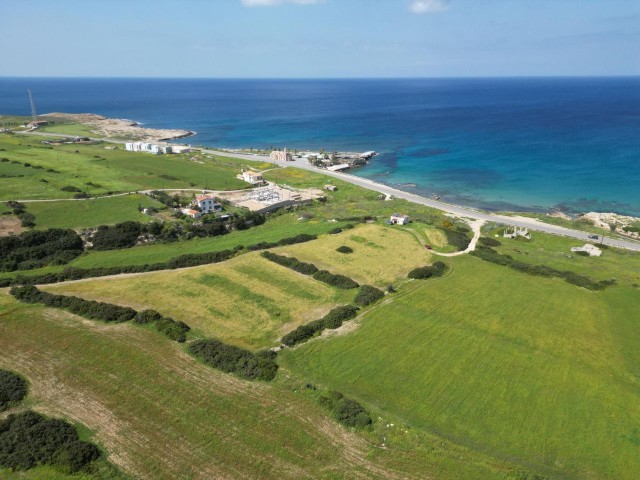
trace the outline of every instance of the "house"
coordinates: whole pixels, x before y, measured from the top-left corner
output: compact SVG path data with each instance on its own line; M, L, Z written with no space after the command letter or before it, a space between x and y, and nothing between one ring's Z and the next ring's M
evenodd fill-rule
M331 191L336 191L338 190L338 186L328 184L323 186L324 190Z
M293 161L292 154L288 153L286 147L283 151L277 150L272 151L270 155L271 162L272 161Z
M215 197L203 193L203 194L197 194L191 203L198 206L203 214L214 212L218 212L222 210L222 205L215 200Z
M181 211L184 215L190 216L192 218L197 219L201 217L201 212L192 209L186 208L182 208Z
M408 224L410 220L408 216L395 213L391 215L389 222L391 224L404 225Z
M250 183L253 185L263 185L265 182L263 177L260 173L248 171L244 171L243 173L242 171L242 178L245 182Z
M594 245L590 244L585 244L584 246L580 247L573 247L572 246L571 251L577 253L581 252L585 252L590 256L594 256L598 257L602 255L602 250Z

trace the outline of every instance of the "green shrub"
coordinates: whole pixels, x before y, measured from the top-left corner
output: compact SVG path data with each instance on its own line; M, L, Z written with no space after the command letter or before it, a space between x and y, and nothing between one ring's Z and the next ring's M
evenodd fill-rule
M361 429L372 425L372 419L366 410L356 401L345 397L339 392L332 391L319 397L319 403L325 408L331 411L336 419L342 424L348 427L352 427Z
M409 272L408 278L415 279L427 279L433 277L440 277L447 271L448 267L444 262L438 261L433 264L429 266L419 267Z
M80 255L83 251L83 242L74 230L54 229L24 232L19 235L4 237L0 238L0 271L11 271L36 268L48 265L64 264ZM26 218L33 217L25 212L19 213Z
M293 257L289 257L276 254L272 252L266 251L261 253L261 256L273 262L291 269L297 272L307 275L312 275L317 272L318 272L318 268L314 265L309 263L302 262Z
M187 349L190 353L204 362L208 365L227 373L232 373L249 380L263 380L268 381L274 379L278 369L275 359L265 354L253 354L252 352L230 345L226 344L215 339L207 339L194 341Z
M19 403L27 394L27 381L15 373L4 370L0 370L0 412L1 412Z
M325 270L320 270L313 275L313 278L317 280L335 287L342 289L351 289L356 288L360 285L358 283L348 277L341 275L337 274L333 274Z
M481 237L477 240L481 245L489 247L497 247L501 246L501 242L493 238L487 237Z
M356 316L358 309L357 307L347 305L334 308L326 315L322 318L300 326L287 334L281 339L281 343L287 346L292 347L297 344L305 342L316 334L321 332L325 329L332 329L339 328L343 322Z
M100 457L100 451L95 445L80 440L75 428L62 420L54 419L49 419L33 411L27 411L19 414L10 415L4 420L0 422L0 466L16 471L27 470L38 465L57 465L73 473L79 471L94 460Z
M82 191L78 188L73 186L65 186L60 189L61 191L70 192L80 192Z
M347 246L344 246L344 245L337 248L336 251L340 253L347 254L353 253L353 249Z
M372 286L368 285L362 285L359 290L353 302L362 307L365 307L371 304L376 302L384 297L384 292Z

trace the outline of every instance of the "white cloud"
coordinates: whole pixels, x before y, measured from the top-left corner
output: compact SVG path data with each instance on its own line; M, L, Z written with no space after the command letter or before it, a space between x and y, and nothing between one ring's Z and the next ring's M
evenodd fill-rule
M323 0L241 0L242 5L249 7L264 7L275 6L287 3L294 4L303 5L307 5L318 4Z
M448 0L415 0L410 4L409 9L410 11L416 14L426 14L442 12L448 10L449 6Z

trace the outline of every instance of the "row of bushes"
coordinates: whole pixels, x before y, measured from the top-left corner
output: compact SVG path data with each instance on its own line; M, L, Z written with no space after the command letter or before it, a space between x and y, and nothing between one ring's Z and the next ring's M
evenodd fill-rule
M26 206L22 203L15 201L8 201L7 206L11 209L13 214L17 216L21 221L21 226L26 228L35 227L35 217L33 214L26 212Z
M305 342L325 329L335 329L340 327L344 321L354 318L357 314L358 308L353 306L348 305L334 308L326 315L322 318L300 326L287 334L281 339L281 343L289 347L293 347L297 344Z
M479 246L471 254L486 261L500 265L507 266L515 270L531 275L547 277L555 277L564 279L567 283L592 290L603 290L609 286L616 283L614 279L597 281L585 276L569 271L561 271L545 265L534 265L519 261L514 259L510 256L501 254L489 247L483 246Z
M372 424L372 419L366 410L357 401L344 397L340 392L332 391L319 397L319 404L331 411L338 422L348 427L361 428L366 428Z
M247 246L247 250L252 251L263 250L280 246L291 245L299 243L303 243L309 241L317 239L316 235L307 234L303 233L292 237L287 237L280 240L276 242L261 242Z
M302 262L297 259L293 257L289 257L280 255L267 251L261 253L262 256L267 259L282 266L289 268L297 272L301 273L305 275L312 275L318 272L318 268L314 265L309 263Z
M362 285L359 290L353 302L362 307L365 307L376 302L384 297L384 292L375 287L368 285Z
M16 374L5 370L0 370L0 412L1 412L17 404L26 396L27 390L27 382L23 378Z
M188 347L188 351L208 365L227 373L232 373L249 380L261 380L268 381L274 378L279 367L275 361L276 353L269 351L259 352L256 354L238 347L226 344L216 339L204 339L195 341Z
M106 322L121 323L131 320L136 316L137 312L133 309L129 307L124 307L103 302L88 300L73 296L59 295L41 291L35 286L29 285L20 287L14 287L9 291L15 298L24 303L41 303L50 307L65 309L72 313L94 320L101 320Z
M343 275L338 274L334 274L325 270L321 270L312 275L314 279L335 287L342 289L351 289L356 288L360 285L350 278Z
M417 268L410 271L407 278L416 279L427 279L433 277L441 277L448 270L448 266L444 262L438 261L431 265Z
M30 276L18 275L13 278L0 279L0 288L16 285L31 285L56 283L65 281L132 273L140 273L189 267L221 262L231 258L244 248L239 245L233 249L214 252L208 252L197 254L187 254L176 257L166 262L148 264L111 267L82 268L70 267L66 268L62 271ZM316 239L315 235L302 234L294 237L289 237L279 240L283 245L304 242Z
M138 324L144 324L155 323L156 329L172 340L182 343L186 342L186 335L191 329L187 324L181 321L176 321L168 317L163 317L158 311L147 309L137 313L134 322Z
M55 465L71 473L77 472L93 461L100 457L101 452L94 444L80 440L76 428L60 419L49 419L33 411L28 411L17 414L10 415L4 420L0 422L0 466L16 471L29 469L39 465Z
M48 230L24 232L18 235L4 237L0 238L0 271L12 271L36 268L48 265L60 265L65 264L79 256L83 251L83 241L73 230L61 229L48 229Z

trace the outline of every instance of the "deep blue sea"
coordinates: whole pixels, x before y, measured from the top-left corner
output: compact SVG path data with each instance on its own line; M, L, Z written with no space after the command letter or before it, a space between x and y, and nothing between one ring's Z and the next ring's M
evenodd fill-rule
M424 195L437 194L447 201L497 210L547 210L555 208L572 213L583 211L611 211L640 216L640 77L612 78L317 80L114 79L66 79L0 78L0 113L30 115L27 87L31 89L39 112L88 112L138 121L150 127L179 128L197 131L197 136L186 141L216 147L279 147L349 151L375 150L380 153L368 166L352 173Z

